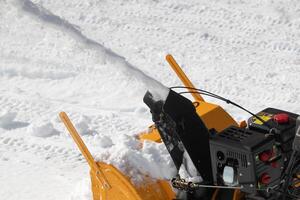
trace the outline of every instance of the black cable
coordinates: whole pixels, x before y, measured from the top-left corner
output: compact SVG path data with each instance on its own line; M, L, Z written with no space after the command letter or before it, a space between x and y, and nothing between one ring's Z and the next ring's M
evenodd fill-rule
M191 91L181 92L178 94L182 94L191 93L189 94L195 93L212 97L223 101L227 103L227 104L231 104L241 109L255 117L263 123L264 126L265 124L268 128L272 129L272 126L271 126L265 121L260 117L248 110L234 102L221 96L215 94L208 91L196 88L181 86L175 86L170 88L171 89L189 89L194 90L196 91Z
M173 86L175 87L171 87L171 89L190 89L198 91L208 93L206 94L210 94L222 99L227 100L221 96L215 94L205 90L191 87L179 86Z

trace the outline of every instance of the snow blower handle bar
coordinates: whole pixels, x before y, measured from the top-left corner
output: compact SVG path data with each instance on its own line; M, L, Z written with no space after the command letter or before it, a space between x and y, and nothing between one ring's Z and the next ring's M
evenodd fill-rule
M197 102L198 101L205 101L199 93L195 93L195 90L191 88L195 88L191 81L189 79L182 70L172 55L168 54L166 57L166 59L167 61L175 72L182 82L191 93L191 94Z
M110 189L111 187L105 177L104 174L100 168L97 164L86 146L78 133L74 126L65 112L61 112L59 115L66 128L67 128L70 134L80 150L83 155L87 161L91 169L95 171L97 179L98 179L104 188L105 189Z

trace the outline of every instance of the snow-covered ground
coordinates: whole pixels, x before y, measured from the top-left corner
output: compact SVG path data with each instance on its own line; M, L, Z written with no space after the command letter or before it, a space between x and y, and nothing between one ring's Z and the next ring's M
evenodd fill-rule
M151 115L142 101L143 96L147 89L159 88L159 94L163 94L164 86L182 85L164 59L167 53L172 53L196 86L229 98L256 113L266 107L274 107L300 113L300 2L296 0L261 1L225 0L192 0L187 2L176 0L36 0L0 0L0 175L0 199L7 200L57 199L61 200L68 199L85 200L90 199L88 166L57 116L60 111L66 111L75 123L88 147L97 159L112 163L130 174L148 173L156 177L167 178L173 175L174 169L164 145L147 142L142 149L135 136L151 124ZM245 119L248 115L234 107L218 102L238 120Z

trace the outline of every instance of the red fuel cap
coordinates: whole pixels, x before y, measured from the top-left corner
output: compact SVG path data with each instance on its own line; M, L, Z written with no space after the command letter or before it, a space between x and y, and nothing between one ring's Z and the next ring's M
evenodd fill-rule
M279 124L285 124L289 122L289 115L285 113L279 113L281 114L277 114L273 116L274 121L278 123Z

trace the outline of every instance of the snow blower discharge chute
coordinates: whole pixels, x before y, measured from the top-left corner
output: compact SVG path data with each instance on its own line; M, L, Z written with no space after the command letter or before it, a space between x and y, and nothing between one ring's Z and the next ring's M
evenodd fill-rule
M202 178L200 181L194 181L180 176L180 173L171 180L155 180L145 175L143 184L138 186L131 183L130 178L123 174L113 166L102 162L95 161L72 124L65 112L59 113L61 118L91 168L90 172L92 185L93 200L178 200L182 199L193 200L258 200L262 199L271 200L292 200L300 199L300 118L297 114L273 108L267 108L256 114L227 99L207 91L195 88L171 55L167 55L166 59L185 86L171 87L166 100L155 100L149 90L145 95L143 100L150 109L154 125L150 126L149 131L138 136L141 141L146 140L164 143L178 171L180 171L182 165L191 165ZM206 95L221 100L245 110L252 115L248 120L238 123L222 108L218 105L206 102L201 95ZM180 94L190 93L196 101L192 102ZM182 89L186 90L178 93L174 91ZM190 166L185 166L187 170Z

